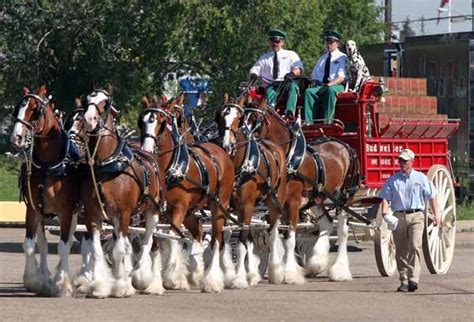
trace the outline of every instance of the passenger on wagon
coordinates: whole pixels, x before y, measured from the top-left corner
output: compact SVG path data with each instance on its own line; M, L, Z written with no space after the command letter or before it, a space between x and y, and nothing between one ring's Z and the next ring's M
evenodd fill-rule
M289 50L283 49L287 35L284 31L274 29L270 31L268 34L271 51L260 56L250 71L250 79L255 80L261 78L266 88L266 98L269 105L274 108L279 98L278 95L282 95L286 93L288 98L286 105L285 114L289 116L294 116L299 88L293 78L301 76L304 70L302 61L296 52ZM285 86L280 90L280 86Z
M343 91L346 78L346 64L347 56L338 49L342 38L340 34L334 31L325 31L323 34L326 45L326 52L317 61L312 72L311 79L314 87L306 89L304 96L304 109L305 119L307 124L313 124L313 120L318 114L318 110L321 100L323 105L325 124L330 124L334 118L337 93Z

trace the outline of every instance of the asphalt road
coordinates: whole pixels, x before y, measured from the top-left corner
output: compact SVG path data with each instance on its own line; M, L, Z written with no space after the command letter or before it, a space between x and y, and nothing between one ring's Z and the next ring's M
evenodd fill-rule
M78 320L97 321L123 320L134 321L162 320L197 321L213 320L226 321L276 321L377 320L455 320L466 321L474 318L474 232L457 233L454 261L447 275L432 275L423 267L419 290L414 293L395 293L398 282L397 277L381 277L377 270L371 241L356 245L363 251L349 253L354 280L349 282L329 282L326 275L308 281L303 285L269 285L265 279L257 287L246 290L225 290L219 294L202 294L197 288L187 292L179 291L169 291L162 296L136 295L130 298L97 300L78 295L74 298L40 298L24 291L22 284L24 257L22 253L23 229L0 228L0 317L1 321L22 320L34 321L57 320L74 321ZM74 272L78 270L80 260L77 250L70 260ZM51 271L57 263L58 258L55 251L50 257ZM49 235L53 251L57 245L57 237Z

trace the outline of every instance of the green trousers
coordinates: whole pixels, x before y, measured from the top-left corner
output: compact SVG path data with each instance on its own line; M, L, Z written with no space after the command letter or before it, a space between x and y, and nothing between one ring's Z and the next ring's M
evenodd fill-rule
M283 90L281 91L280 95L287 95L287 99L285 113L290 112L294 115L296 107L298 94L299 92L299 88L295 81L288 81L284 86ZM266 90L266 95L267 103L274 108L277 103L279 98L277 91L280 85L280 83L268 86Z
M334 118L337 93L338 93L344 90L344 85L338 84L339 85L329 86L327 91L323 96L318 95L318 92L322 86L318 86L311 88L307 88L304 95L304 110L305 120L307 124L314 124L313 120L318 113L319 106L321 101L323 105L324 110L324 114L325 124L331 124Z

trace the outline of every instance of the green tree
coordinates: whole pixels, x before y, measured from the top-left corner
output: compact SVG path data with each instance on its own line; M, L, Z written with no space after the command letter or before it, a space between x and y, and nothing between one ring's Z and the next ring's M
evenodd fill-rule
M316 59L321 53L324 45L321 34L324 29L335 29L342 33L345 39L353 38L361 44L380 41L383 25L377 22L378 11L371 1L327 0L306 0L300 1L278 0L234 0L188 1L166 0L161 1L143 0L32 0L8 2L0 10L0 61L2 73L0 77L0 108L13 105L19 98L23 84L35 89L41 83L46 83L62 108L70 108L74 98L109 83L114 85L114 100L125 112L125 120L133 123L137 115L140 96L160 93L165 73L186 65L198 73L210 75L214 86L214 102L219 101L224 92L232 92L240 81L246 79L248 71L259 55L268 50L266 32L271 28L280 28L287 31L289 35L286 47L296 51L304 61L307 75L309 75Z

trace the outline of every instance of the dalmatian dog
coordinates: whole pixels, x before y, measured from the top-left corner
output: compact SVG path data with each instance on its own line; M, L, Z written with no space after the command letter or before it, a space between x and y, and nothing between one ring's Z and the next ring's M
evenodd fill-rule
M364 60L357 47L356 42L352 40L348 40L346 44L347 59L347 63L346 67L347 69L347 73L349 76L349 80L346 86L346 91L359 92L364 82L371 79L368 67L366 65Z

